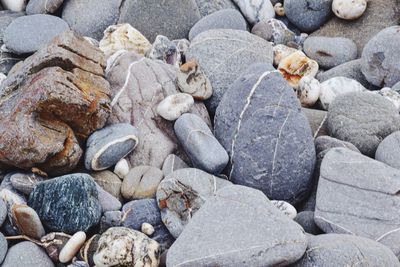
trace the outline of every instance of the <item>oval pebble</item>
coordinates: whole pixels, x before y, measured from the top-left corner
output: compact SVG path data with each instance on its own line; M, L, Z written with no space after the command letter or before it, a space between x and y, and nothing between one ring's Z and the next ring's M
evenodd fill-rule
M297 92L298 97L303 107L310 107L314 105L318 100L320 96L321 88L321 86L318 80L314 78L311 78L307 76L305 76L300 80L299 85Z
M347 20L353 20L358 18L362 16L365 11L367 7L367 0L351 0L353 1L345 0L333 0L332 5L332 10L337 17Z
M154 232L155 230L153 226L151 224L147 223L143 223L141 226L141 232L147 235L147 236L151 236Z
M120 159L122 160L118 161L114 168L114 172L118 177L122 179L128 174L129 170L129 164L127 160L125 159Z
M20 205L13 205L11 209L12 209L13 220L22 234L33 238L38 240L45 235L45 230L38 215L35 210L24 204Z
M60 252L59 257L59 261L62 263L66 263L73 259L73 258L83 245L84 244L86 240L86 236L85 232L81 231L79 231L74 234L65 245Z
M157 107L157 113L166 120L173 121L177 119L183 114L189 112L192 107L194 104L194 100L192 96L188 94L184 93L180 93L172 95L171 95L162 100Z
M297 215L297 211L294 206L285 201L275 200L271 200L271 201L277 209L278 209L282 212L287 216L292 219L294 219Z

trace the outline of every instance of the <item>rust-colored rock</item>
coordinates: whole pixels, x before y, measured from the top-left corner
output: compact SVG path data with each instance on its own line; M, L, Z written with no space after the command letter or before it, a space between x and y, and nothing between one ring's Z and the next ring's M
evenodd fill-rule
M25 169L36 167L53 175L59 175L72 170L77 164L82 154L82 150L79 143L84 141L88 135L98 129L103 127L110 113L109 98L109 84L104 78L105 58L100 50L72 32L66 32L53 40L53 42L13 68L10 72L8 78L0 85L0 163Z

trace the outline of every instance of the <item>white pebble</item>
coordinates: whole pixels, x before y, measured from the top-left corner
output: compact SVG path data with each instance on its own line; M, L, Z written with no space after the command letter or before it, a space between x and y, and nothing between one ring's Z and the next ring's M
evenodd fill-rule
M59 261L62 263L66 263L72 260L73 258L83 245L86 240L86 235L84 232L80 231L80 232L75 233L68 241L62 249L59 255Z
M129 165L127 160L125 159L120 159L115 166L114 171L114 173L122 179L129 173Z
M4 8L12 11L19 12L24 11L26 6L26 0L0 0L1 3Z
M154 232L155 230L153 226L151 224L147 223L143 223L141 226L141 232L147 235L147 236L151 236Z
M303 107L310 107L314 105L318 100L320 95L321 89L321 87L319 81L314 78L306 76L301 79L299 83L299 87L297 90L297 94L300 101Z
M157 108L157 113L166 120L173 121L177 119L183 114L189 112L194 104L194 100L192 96L188 94L184 93L179 93L177 94L171 95L167 97L162 101L159 104Z
M396 108L396 109L400 111L400 94L397 92L391 89L392 88L385 87L380 90L374 91L367 91L376 94L378 94L384 97L393 103Z
M273 47L274 57L274 65L277 66L278 66L282 59L298 51L300 51L296 49L282 44L279 44ZM304 53L303 54L305 57Z
M362 16L365 11L367 7L367 0L333 0L332 5L332 10L337 17L347 20L353 20L358 18Z
M297 210L292 205L287 202L279 200L271 200L271 201L277 209L278 209L282 212L287 216L292 219L294 219L297 215Z
M282 3L279 2L275 4L274 8L276 15L280 16L284 16L285 15L285 11L283 6Z
M5 74L1 73L0 74L0 86L1 84L7 77Z

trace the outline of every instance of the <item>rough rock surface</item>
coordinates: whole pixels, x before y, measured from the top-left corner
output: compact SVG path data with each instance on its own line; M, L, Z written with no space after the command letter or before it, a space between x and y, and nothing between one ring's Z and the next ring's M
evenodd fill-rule
M10 248L2 265L2 267L16 267L14 266L23 267L39 266L44 267L53 267L55 266L51 259L47 255L45 251L37 245L31 242L25 241L15 245Z
M233 9L237 8L235 4L230 0L215 0L211 1L207 0L195 0L197 6L201 16L204 17L213 13L220 10L227 9Z

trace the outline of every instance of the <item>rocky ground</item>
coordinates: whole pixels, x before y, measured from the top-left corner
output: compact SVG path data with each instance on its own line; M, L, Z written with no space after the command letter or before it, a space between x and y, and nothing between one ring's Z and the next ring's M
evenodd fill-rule
M328 267L361 266L400 267L400 0L33 0L0 0L0 263L2 267L88 267L225 266L229 267L258 266Z

